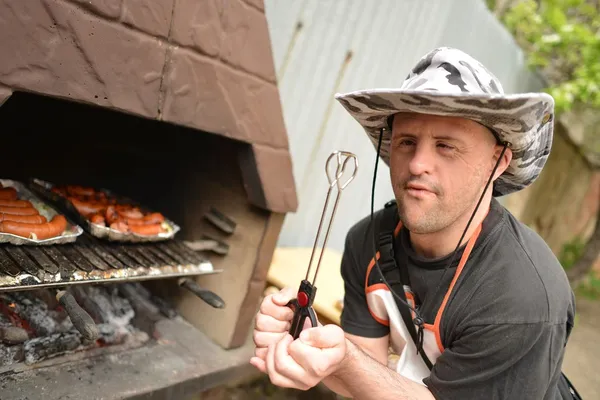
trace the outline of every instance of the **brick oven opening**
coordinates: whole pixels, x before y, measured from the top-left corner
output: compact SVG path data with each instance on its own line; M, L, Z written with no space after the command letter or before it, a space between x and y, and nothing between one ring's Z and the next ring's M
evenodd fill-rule
M178 236L191 240L198 237L202 215L188 215L203 199L214 198L204 181L228 186L230 201L238 197L245 201L246 196L239 160L249 144L217 135L92 105L30 93L15 92L0 109L0 121L3 131L3 156L0 160L3 176L26 182L34 177L59 184L72 184L105 188L132 198L153 209L159 209L181 226Z

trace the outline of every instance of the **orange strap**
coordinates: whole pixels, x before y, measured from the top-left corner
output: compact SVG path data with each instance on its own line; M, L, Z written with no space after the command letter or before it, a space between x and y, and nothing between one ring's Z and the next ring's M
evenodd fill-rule
M433 332L440 352L444 351L440 333L440 324L442 316L450 295L457 281L461 274L475 244L482 230L482 224L480 223L471 237L467 244L450 285L439 308L433 325L429 324L424 324L424 328ZM365 279L365 295L375 290L379 289L390 290L385 284L376 284L368 287L368 282L371 271L375 264L375 260L373 257L369 263ZM383 320L375 315L369 308L371 315L380 323L389 327L389 321ZM394 231L394 236L396 238L402 227L402 223L400 221ZM381 258L378 250L376 254L377 259Z
M433 325L428 324L424 324L424 328L434 332L437 345L441 353L445 350L441 340L440 329L440 324L443 312L447 304L450 295L459 277L462 272L467 261L475 244L481 232L482 227L481 223L477 228L467 244L449 287L439 308Z

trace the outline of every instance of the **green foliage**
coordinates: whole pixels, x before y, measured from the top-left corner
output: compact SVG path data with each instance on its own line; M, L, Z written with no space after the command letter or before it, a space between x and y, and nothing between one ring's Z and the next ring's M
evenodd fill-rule
M559 257L558 257L561 264L565 270L570 269L574 263L578 260L582 253L586 242L582 240L578 236L571 241L563 245Z
M569 110L576 105L585 105L585 107L600 108L600 17L597 2L588 0L515 0L503 15L499 16L507 27L511 31L520 47L526 52L530 66L538 69L546 80L549 86L546 90L555 98L557 113ZM496 2L487 1L489 6L493 6Z
M589 299L594 300L600 299L600 278L592 271L590 271L586 279L579 285L575 288L575 292L577 296L585 297Z
M558 258L561 264L566 271L569 270L582 254L586 242L579 237L576 238L562 246L561 252ZM600 278L594 270L588 272L584 278L574 289L577 295L580 296L595 300L600 299Z

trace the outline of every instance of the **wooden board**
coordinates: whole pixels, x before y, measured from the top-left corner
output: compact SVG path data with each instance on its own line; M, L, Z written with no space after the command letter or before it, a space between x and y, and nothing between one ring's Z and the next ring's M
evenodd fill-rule
M315 284L317 291L313 307L318 314L323 316L333 323L340 325L341 308L335 305L343 300L344 290L343 280L340 274L341 254L334 250L325 249ZM286 248L280 247L275 250L266 281L279 288L288 286L298 289L301 280L305 278L311 254L313 248ZM317 250L314 257L309 281L313 282L313 277L321 251Z

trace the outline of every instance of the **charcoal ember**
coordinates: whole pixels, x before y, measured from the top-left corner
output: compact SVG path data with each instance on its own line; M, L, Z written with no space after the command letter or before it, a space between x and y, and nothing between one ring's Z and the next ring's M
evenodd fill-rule
M13 325L7 316L0 312L0 327L6 327L13 326Z
M47 336L57 332L57 323L49 314L47 304L32 294L25 292L3 293L1 299L5 304L14 304L13 311L22 319L26 321L37 336Z
M8 327L0 327L0 340L4 343L9 345L22 343L29 339L29 335L27 331L22 328L14 326L10 326Z
M59 307L59 305L58 301L55 296L53 291L46 289L39 289L41 290L36 290L29 292L34 295L47 305L50 310L53 310Z
M160 311L162 313L170 319L175 318L178 314L174 308L165 300L153 294L145 287L141 283L137 282L132 282L131 286L136 289L138 293L148 300L152 302Z
M168 302L157 296L152 296L151 299L165 316L166 316L170 319L172 319L178 316L177 312Z
M72 288L73 295L82 308L89 314L96 323L100 323L107 322L107 315L104 309L88 295L88 291L81 286L76 286Z
M148 316L160 314L159 308L148 299L145 297L143 292L138 291L136 287L129 283L124 283L119 285L119 289L123 296L125 296L131 303L136 312L141 312Z
M62 332L43 337L38 337L27 341L23 344L24 358L26 364L29 365L37 363L47 359L61 355L75 350L82 345L82 338L80 333L75 330L67 332Z
M0 366L6 366L18 363L22 361L24 356L23 348L23 344L13 345L4 345L0 344Z
M99 338L103 343L108 344L122 344L127 338L130 335L136 330L130 325L125 327L117 326L110 324L98 324L99 334Z
M74 328L73 324L71 320L68 316L66 312L62 312L59 317L54 317L57 322L57 327L56 332L65 332L73 330Z
M99 286L90 286L85 288L85 292L87 296L101 311L102 316L99 322L114 325L120 327L126 327L135 316L135 312L130 302L125 298L120 296L118 290Z

